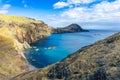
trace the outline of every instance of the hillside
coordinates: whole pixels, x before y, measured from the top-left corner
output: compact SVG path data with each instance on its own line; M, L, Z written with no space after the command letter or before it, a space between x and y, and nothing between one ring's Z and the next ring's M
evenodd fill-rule
M64 33L68 33L81 32L88 32L88 30L82 29L81 26L80 26L77 24L72 24L65 27L61 28L53 28L52 31L53 34L57 34Z
M23 58L14 47L14 40L12 38L8 38L0 35L0 75L3 74L7 76L11 76L9 75L13 76L19 74L17 73L21 73L27 71L28 69L27 65L24 59Z
M69 55L68 57L64 59L60 62L42 69L36 70L21 74L11 79L12 80L120 80L120 33L118 33L114 35L109 37L108 38L97 42L91 45L84 47L73 54Z
M30 18L15 16L9 16L0 14L0 80L1 80L1 76L5 75L6 76L14 76L21 73L28 71L28 67L23 54L23 51L29 48L30 48L29 43L33 42L39 39L50 35L50 27L42 21L36 20ZM1 75L2 74L4 75Z

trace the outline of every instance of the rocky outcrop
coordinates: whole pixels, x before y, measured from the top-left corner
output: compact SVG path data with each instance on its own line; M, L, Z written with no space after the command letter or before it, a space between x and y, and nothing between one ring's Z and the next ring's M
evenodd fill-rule
M80 32L88 32L88 30L82 29L81 26L80 26L77 24L72 24L68 26L63 28L53 28L52 31L53 34L65 33L69 33Z
M110 37L107 37L109 38L97 42L91 45L84 47L76 52L70 55L69 56L58 63L55 64L42 69L37 70L28 72L26 73L21 74L11 79L12 80L120 80L120 33L118 33Z
M49 28L47 24L46 25L43 21L35 20L30 18L14 16L0 15L0 74L3 74L7 76L11 76L15 75L28 71L28 67L26 62L25 59L23 52L26 49L30 48L29 43L33 42L39 39L50 35L50 33L51 29Z

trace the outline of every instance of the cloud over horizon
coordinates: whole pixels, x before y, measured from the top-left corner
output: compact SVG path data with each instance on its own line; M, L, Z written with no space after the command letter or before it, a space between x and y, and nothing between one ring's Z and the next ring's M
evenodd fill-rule
M43 0L31 0L33 1L25 0L0 0L0 13L4 14L15 15L24 16L33 18L37 19L42 20L48 24L49 25L55 27L63 27L73 23L76 23L80 25L84 28L89 28L106 29L111 29L115 28L115 29L119 28L120 30L120 0L52 0L47 2Z
M54 4L53 7L56 9L67 7L69 7L73 5L77 5L75 6L82 4L88 4L94 2L96 0L66 0L62 1L60 0L60 1Z
M97 25L100 26L101 25L97 23L101 23L102 26L103 24L106 25L110 23L112 23L114 25L120 25L120 22L117 21L120 21L120 0L66 0L62 1L60 0L60 1L56 3L53 5L54 9L63 9L63 11L57 15L61 16L58 18L60 22L60 19L64 21L60 24L65 23L71 23L69 22L78 23L92 23L93 26L93 23L97 26ZM106 27L102 27L100 28L105 28ZM98 27L99 29L100 27Z

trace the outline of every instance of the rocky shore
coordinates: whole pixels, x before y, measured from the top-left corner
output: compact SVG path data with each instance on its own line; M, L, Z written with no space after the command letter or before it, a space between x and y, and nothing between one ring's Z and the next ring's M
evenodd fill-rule
M118 33L105 39L97 42L91 45L84 47L76 52L70 55L69 56L58 63L52 65L42 69L36 70L21 74L11 79L12 80L119 80L120 78L120 44L120 33Z

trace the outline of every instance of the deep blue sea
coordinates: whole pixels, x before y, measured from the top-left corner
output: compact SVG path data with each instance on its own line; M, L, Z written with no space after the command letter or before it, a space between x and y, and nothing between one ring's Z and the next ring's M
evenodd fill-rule
M86 32L72 33L58 34L54 34L46 38L42 39L39 40L34 43L31 44L32 49L31 47L25 54L25 55L29 63L38 68L42 68L46 66L60 61L66 57L70 54L74 53L75 52L80 49L80 48L91 44L97 42L95 41L101 40L115 33L117 33L117 31L101 30L90 30L90 32Z

